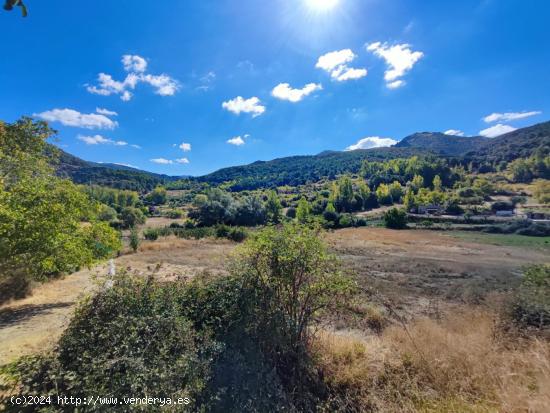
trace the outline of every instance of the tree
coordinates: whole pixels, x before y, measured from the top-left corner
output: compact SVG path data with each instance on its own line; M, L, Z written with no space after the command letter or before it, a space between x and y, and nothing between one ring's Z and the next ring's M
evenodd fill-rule
M306 199L306 198L302 196L298 203L297 209L296 212L296 217L298 221L298 222L303 224L309 222L311 217L311 211L309 203Z
M414 175L414 176L411 182L411 186L414 192L417 193L419 189L423 188L424 184L424 180L422 176L420 175Z
M376 195L379 203L385 205L392 205L393 203L393 199L390 191L390 187L386 184L380 184L376 190Z
M134 252L137 252L138 248L139 248L140 242L139 234L136 228L134 227L132 227L130 234L130 246Z
M433 180L433 185L434 191L442 191L442 181L440 176L438 175L436 175Z
M339 217L339 216L333 203L329 202L326 207L324 213L323 211L323 216L326 221L333 222L337 222Z
M398 203L400 202L404 192L404 188L402 186L398 181L394 181L389 187L389 191L391 195L393 202Z
M260 301L257 306L257 320L260 325L270 325L276 320L282 320L279 332L291 348L299 348L305 345L312 331L310 327L321 311L336 307L339 303L343 303L354 291L355 283L341 272L337 258L328 252L327 248L317 236L315 230L294 224L285 224L282 229L268 227L246 243L239 252L239 257L235 265L235 271L244 278L244 283L256 290ZM278 343L270 343L276 352ZM274 337L272 331L270 337Z
M410 186L407 190L403 201L405 209L408 212L412 212L410 211L416 209L418 205L415 196L414 191Z
M352 212L353 210L354 194L352 182L350 176L345 176L340 178L337 184L335 184L335 194L334 199L335 205L338 210L346 212Z
M405 211L397 208L393 208L389 210L384 214L385 227L393 229L402 229L406 228L407 220L407 216Z
M122 210L120 218L122 221L124 228L133 228L137 225L144 224L146 219L142 211L139 209L132 207L127 207Z
M72 182L56 177L49 163L54 161L57 151L45 142L54 132L43 122L34 122L28 117L11 124L0 122L0 285L6 277L41 280L63 273L73 271L84 265L90 265L96 260L106 257L120 248L119 234L105 223L98 220L100 211L99 204L93 201Z
M167 197L167 192L165 188L158 185L151 193L147 195L146 199L150 202L155 205L162 205L166 203Z
M3 7L5 11L11 11L16 6L21 8L22 16L26 18L28 14L27 9L22 0L5 0L5 3Z
M268 221L276 224L280 222L282 214L282 207L281 203L277 194L274 190L268 192L267 200L265 207Z

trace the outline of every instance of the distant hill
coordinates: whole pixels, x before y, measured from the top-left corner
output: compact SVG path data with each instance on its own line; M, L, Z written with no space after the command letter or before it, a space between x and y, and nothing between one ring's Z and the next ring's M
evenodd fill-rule
M231 189L239 190L286 185L298 185L319 180L324 177L333 178L339 174L359 172L363 160L384 160L423 154L427 155L428 151L415 148L374 148L368 149L342 152L334 151L325 151L317 155L307 156L295 156L275 159L270 161L258 161L247 165L224 168L207 175L195 178L198 182L206 182L214 185L229 181L233 182Z
M421 132L406 137L395 145L395 147L402 148L414 148L427 150L441 155L452 156L460 156L472 151L476 150L486 144L490 138L480 137L464 137L451 135L435 132Z
M480 147L466 154L464 158L480 163L488 163L497 164L501 162L508 162L518 158L527 158L534 154L535 151L540 148L546 153L550 153L550 122L545 122L517 130L491 139Z
M54 165L59 176L70 178L74 182L80 184L94 184L106 186L114 188L135 190L140 192L149 191L158 185L184 178L182 177L173 177L141 170L123 165L113 164L103 164L83 160L56 147L50 145L47 151L51 154L56 152L58 160Z
M405 138L393 147L365 149L350 151L325 151L316 155L284 157L268 161L259 161L246 165L224 168L206 175L189 179L214 185L230 182L230 188L236 191L285 185L298 185L319 180L326 177L333 178L341 174L359 172L363 160L382 160L421 155L443 156L458 158L465 162L496 165L500 162L531 156L538 147L550 154L550 122L546 122L518 130L495 138L451 136L436 132L428 132L416 133ZM57 167L59 175L69 177L77 183L92 183L106 186L143 191L149 190L160 184L164 184L187 178L157 174L118 164L102 164L86 161L60 150L60 158Z

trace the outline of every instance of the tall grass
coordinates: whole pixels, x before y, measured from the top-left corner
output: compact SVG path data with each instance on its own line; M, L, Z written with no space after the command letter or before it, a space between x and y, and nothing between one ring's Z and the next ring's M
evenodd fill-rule
M421 320L407 327L391 327L380 336L369 338L360 338L324 332L316 344L315 353L333 395L331 407L332 411L452 412L547 412L550 405L550 343L535 338L523 339L496 334L494 316L488 312L473 309L463 313L448 317L439 322L427 319Z

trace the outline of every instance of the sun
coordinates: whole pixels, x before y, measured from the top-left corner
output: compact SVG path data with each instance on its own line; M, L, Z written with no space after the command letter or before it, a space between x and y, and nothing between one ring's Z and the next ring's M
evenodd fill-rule
M312 9L318 11L327 11L333 9L339 2L339 0L306 0L307 5Z

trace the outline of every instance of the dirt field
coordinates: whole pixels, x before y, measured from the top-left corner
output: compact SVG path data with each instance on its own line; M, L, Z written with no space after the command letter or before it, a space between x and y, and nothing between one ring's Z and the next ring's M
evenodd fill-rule
M434 231L396 231L379 228L359 228L336 231L325 235L331 247L341 258L345 265L356 273L362 286L378 292L392 301L402 314L408 317L425 314L433 315L434 311L467 301L475 301L488 292L505 290L518 281L522 265L548 261L549 249L537 249L514 246L499 246L467 241ZM67 323L75 305L80 299L99 285L93 278L106 276L107 270L105 264L90 270L85 270L37 287L31 297L0 306L0 365L13 360L19 356L48 348L57 340ZM227 270L227 260L236 244L225 240L187 240L170 237L151 242L143 242L138 253L123 255L115 260L117 271L123 270L142 275L153 273L160 279L167 280L190 277L201 272L223 275Z
M522 267L529 264L549 262L550 248L538 249L513 246L500 246L468 241L453 237L446 233L426 230L402 231L389 230L384 228L359 228L335 231L327 235L328 241L347 266L356 273L362 286L381 293L385 298L389 298L404 315L409 316L424 314L430 315L450 305L467 302L476 303L489 292L501 292L507 290L519 281Z

